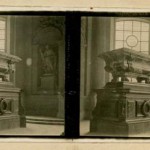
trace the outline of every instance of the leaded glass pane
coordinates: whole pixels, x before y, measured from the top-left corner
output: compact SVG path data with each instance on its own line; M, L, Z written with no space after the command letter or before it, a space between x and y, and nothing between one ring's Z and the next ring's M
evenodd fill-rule
M0 30L0 39L5 39L5 30Z
M124 21L124 30L131 31L132 31L132 21Z
M149 43L147 42L141 42L141 51L148 51Z
M141 41L149 41L149 32L141 32Z
M142 22L142 25L141 30L144 31L149 31L149 24L147 23Z
M125 20L117 22L116 23L116 48L127 47L125 48L130 48L130 49L146 53L146 52L149 53L149 23L144 22L140 21L132 20L123 21Z
M124 31L124 40L128 40L127 39L131 34L132 36L132 32L130 31Z
M121 48L123 48L123 41L116 41L116 49Z
M116 31L116 40L123 40L123 31Z
M137 37L136 38L138 39L138 41L142 40L140 38L141 35L140 32L133 32L133 35Z
M133 47L133 50L140 51L140 43L139 41L135 47Z
M123 30L123 21L120 21L116 23L116 30Z
M141 22L137 21L133 21L133 31L140 31L141 29Z
M4 51L5 47L5 40L0 40L0 49Z
M0 21L0 29L5 29L5 21Z

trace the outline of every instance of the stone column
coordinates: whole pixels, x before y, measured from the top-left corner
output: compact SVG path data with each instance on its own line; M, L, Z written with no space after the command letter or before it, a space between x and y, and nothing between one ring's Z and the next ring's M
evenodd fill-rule
M111 18L109 17L92 17L84 18L83 16L81 24L81 71L80 96L80 119L84 118L82 117L89 118L91 110L94 108L96 101L96 94L94 91L95 89L99 89L103 87L108 80L109 78L108 72L107 74L104 69L105 63L98 57L101 52L110 50L110 41L111 33L110 35L111 27Z
M88 18L88 24L87 33L88 31L87 38L87 53L88 55L86 57L87 61L85 62L87 66L87 69L85 73L87 78L86 83L86 97L84 97L84 104L86 115L85 113L86 118L89 118L91 115L91 113L96 104L97 99L97 95L96 94L95 89L99 89L103 87L104 87L105 83L109 80L109 74L105 72L104 68L105 64L98 56L99 56L99 54L105 51L109 51L110 50L111 24L111 18L107 17L95 17L91 18Z
M88 114L87 107L86 107L88 103L88 95L90 91L90 86L91 82L90 79L91 73L90 75L91 69L91 51L92 33L92 18L82 17L81 24L81 59L80 80L81 78L80 83L80 119L87 118Z
M110 33L111 27L110 29L111 22L111 18L109 17L94 17L93 20L93 26L92 31L93 29L92 40L92 47L91 56L92 60L91 78L91 88L94 89L98 89L103 87L108 80L108 75L105 71L104 69L105 63L98 57L100 53L111 50L110 49Z

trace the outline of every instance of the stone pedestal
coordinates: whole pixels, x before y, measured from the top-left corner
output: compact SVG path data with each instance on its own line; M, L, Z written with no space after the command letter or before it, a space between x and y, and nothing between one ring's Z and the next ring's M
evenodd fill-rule
M109 83L107 84L104 89L97 90L97 104L93 112L90 127L90 131L93 132L97 132L101 134L99 135L120 136L129 136L134 134L143 133L149 131L150 131L150 85L147 85L139 83L140 84L134 83L127 83L119 82L115 84Z
M41 84L40 89L43 90L48 91L50 93L54 93L56 88L55 85L55 76L53 75L45 75L41 77L40 76L41 82Z
M21 117L19 113L20 109L19 108L19 99L20 89L12 87L0 87L0 130L5 129L16 128L21 126Z
M112 81L107 83L103 89L96 90L97 94L97 102L96 106L93 111L91 120L90 125L90 132L96 132L103 136L107 135L108 136L120 136L125 137L135 135L142 133L150 132L150 74L150 56L145 55L135 51L127 49L119 49L113 51L107 52L102 54L101 57L105 59L106 65L105 70L111 73L113 77ZM128 77L138 80L134 83L129 81ZM119 82L119 77L121 79ZM141 82L144 80L146 82Z

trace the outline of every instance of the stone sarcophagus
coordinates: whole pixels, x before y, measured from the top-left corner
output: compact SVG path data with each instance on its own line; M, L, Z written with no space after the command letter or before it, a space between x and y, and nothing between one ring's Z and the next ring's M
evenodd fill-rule
M119 76L121 79L121 81L129 81L127 77L136 78L137 81L140 82L143 80L147 83L149 83L150 81L150 56L145 54L143 54L140 52L136 52L136 51L125 48L121 48L123 49L119 49L103 53L99 56L104 59L106 63L105 69L106 71L111 73L113 77L113 78L112 82L116 82L119 81Z
M111 73L113 78L110 82L106 83L105 88L96 90L97 94L97 102L96 106L93 111L91 120L90 125L90 132L97 132L103 136L107 135L108 136L138 136L139 133L143 133L150 132L150 73L150 56L129 49L123 48L103 53L99 56L105 60L106 64L105 70Z
M15 87L15 86L13 83L14 74L15 70L15 63L16 63L22 60L19 57L2 52L0 52L0 130L5 129L20 127L20 112L19 106L21 105L19 100L20 98L20 89Z

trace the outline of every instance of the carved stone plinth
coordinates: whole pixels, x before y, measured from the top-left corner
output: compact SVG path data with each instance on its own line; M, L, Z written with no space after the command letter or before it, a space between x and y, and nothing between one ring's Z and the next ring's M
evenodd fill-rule
M93 111L90 127L90 131L93 132L97 132L101 135L116 136L128 136L135 135L139 133L141 133L150 132L150 85L145 86L145 84L137 83L117 82L119 83L108 83L105 87L105 88L97 90L97 103L95 108Z
M55 91L55 83L56 85L55 76L53 75L47 75L40 77L41 81L41 84L40 89L43 90L48 91L50 93L54 93Z
M20 109L19 108L19 98L20 90L19 88L9 87L0 87L0 130L13 128L20 127L20 121L21 121L20 117L21 117L19 113Z
M15 63L16 63L22 60L19 57L2 52L0 52L0 130L5 129L14 128L22 126L22 115L20 107L21 106L20 95L21 90L18 88L16 88L12 80L11 79L15 70ZM23 120L25 118L24 116ZM25 128L25 125L24 126Z

